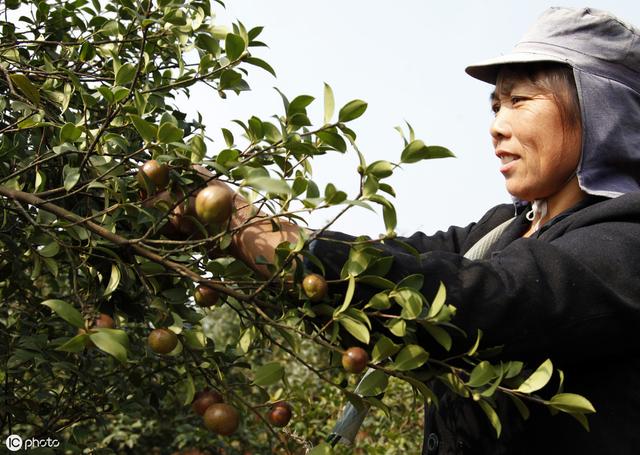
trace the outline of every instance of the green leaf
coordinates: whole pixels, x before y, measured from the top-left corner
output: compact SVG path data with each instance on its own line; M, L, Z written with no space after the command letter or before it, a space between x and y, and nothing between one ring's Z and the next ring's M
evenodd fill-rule
M206 347L206 337L203 332L192 329L193 330L184 330L182 333L183 338L187 346L193 349L202 349Z
M395 167L393 163L383 160L379 160L370 164L365 170L365 174L370 174L375 176L376 178L381 179L391 176Z
M399 344L395 344L392 340L387 337L383 335L378 341L375 345L372 351L372 362L376 363L386 359L394 355L399 351L401 347Z
M440 282L438 290L435 296L427 314L427 318L432 318L436 316L440 312L444 305L446 301L446 288L444 284Z
M397 302L402 308L401 317L405 319L416 319L422 311L423 305L422 298L419 292L410 288L402 288L391 292L389 296Z
M424 401L430 405L438 406L438 400L436 396L430 388L422 381L407 377L405 380L419 391L422 396Z
M130 115L130 118L136 129L142 138L147 142L153 142L156 138L158 131L157 126L143 119L137 115Z
M406 321L402 319L394 319L389 321L386 325L392 334L399 337L404 337L406 334Z
M288 185L284 180L278 180L273 178L267 177L259 176L257 177L250 177L244 181L244 185L252 187L257 190L276 194L287 195L291 194L291 189Z
M385 310L391 307L391 304L387 292L383 291L373 296L366 305L365 308L372 308L378 310Z
M238 342L238 346L241 351L247 354L251 345L253 341L258 335L258 330L254 325L244 330Z
M484 385L488 383L498 375L495 369L488 361L483 361L476 365L472 371L469 379L467 385L471 387L479 387Z
M355 290L355 280L354 276L350 274L348 277L348 285L344 300L340 308L335 311L333 316L336 317L346 310L349 306L352 300Z
M357 393L364 397L379 395L385 391L388 385L388 381L389 379L387 374L380 370L374 370L365 375L359 384L356 390Z
M55 256L59 253L60 249L60 247L58 243L54 241L52 241L52 242L46 245L42 248L38 250L37 251L38 254L43 257L50 258Z
M85 349L87 341L89 340L89 334L81 333L70 339L66 342L60 346L55 349L58 351L69 352L73 352L75 353L80 352Z
M191 156L190 158L192 163L200 163L206 155L206 145L202 136L194 136L189 142L191 150Z
M184 132L183 130L169 122L164 122L159 128L157 132L157 140L161 143L165 143L178 142L182 140Z
M477 402L481 408L485 413L491 424L495 430L498 438L500 437L502 426L501 428L501 423L499 418L496 412L490 404L484 400Z
M367 107L367 103L361 100L352 100L344 106L341 109L339 113L339 122L348 122L353 120L359 117L366 111Z
M420 345L410 344L404 347L398 354L396 357L393 365L396 370L401 371L409 371L420 367L429 359L429 353L424 350Z
M331 87L326 83L324 83L324 123L327 124L331 122L331 118L333 117L335 109L335 103L333 91Z
M130 63L126 63L119 68L116 74L116 78L115 79L116 85L125 86L131 82L132 82L135 76L136 72L136 66Z
M241 56L245 49L246 44L244 40L241 36L232 33L226 34L225 43L225 51L229 60L233 61L237 59Z
M21 92L25 95L25 97L31 101L37 106L40 102L40 97L39 88L32 83L28 77L22 74L11 74L10 77L11 81L19 90Z
M78 310L68 303L64 301L56 299L50 299L42 302L42 304L50 308L60 317L74 326L78 328L84 328L84 321L81 314Z
M121 273L119 268L116 264L112 264L110 279L108 284L104 292L104 296L108 296L116 290L120 282L121 277Z
M234 141L234 137L231 131L225 128L221 128L225 142L228 148L229 147L233 147Z
M529 417L530 413L528 408L522 400L518 397L514 395L510 394L508 394L509 397L512 401L523 419L523 420L527 420Z
M307 451L307 455L333 455L334 452L332 448L329 444L325 443L321 443L313 448L308 452Z
M549 401L550 406L561 411L569 413L595 413L596 411L591 402L581 395L570 393L560 393L553 396Z
M96 328L92 329L92 333L101 332L107 333L112 339L121 345L126 349L130 348L129 347L129 340L127 335L125 331L121 329L103 328Z
M541 389L546 385L552 376L553 369L552 360L548 359L540 365L536 371L519 386L516 390L523 393L531 393Z
M196 393L195 386L192 376L188 373L185 378L176 385L176 394L178 399L182 404L183 406L187 406L191 404Z
M368 344L370 339L370 334L369 330L364 323L353 318L347 316L343 314L337 319L340 324L352 335L357 339L363 343Z
M276 74L275 70L265 61L258 58L253 57L249 57L245 59L246 63L254 65L259 67L265 70L271 74L275 77L277 77Z
M452 339L449 333L443 328L433 324L429 323L423 323L422 325L429 334L442 346L448 351L451 349L452 343Z
M69 165L65 165L63 169L64 181L64 188L69 191L76 185L80 178L80 168L70 167Z
M430 159L450 157L456 156L446 148L438 146L426 146L422 140L414 140L408 144L401 154L401 161L404 163L414 163L421 160Z
M89 336L91 340L100 350L114 357L124 364L127 360L127 352L126 347L121 344L121 337L117 335L115 329L102 329L92 333ZM118 331L123 333L122 331Z
M255 375L253 383L259 386L268 386L276 383L281 380L284 376L284 369L280 363L276 362L271 362L261 366L255 371Z
M477 335L475 343L467 353L468 356L472 356L476 354L478 347L479 349L480 342L483 334L482 330L478 329L477 331Z
M320 131L315 134L323 143L343 153L346 152L347 148L346 142L344 140L339 134L333 131Z
M79 139L82 133L82 129L77 127L71 122L67 122L60 130L60 143L69 142L73 142Z

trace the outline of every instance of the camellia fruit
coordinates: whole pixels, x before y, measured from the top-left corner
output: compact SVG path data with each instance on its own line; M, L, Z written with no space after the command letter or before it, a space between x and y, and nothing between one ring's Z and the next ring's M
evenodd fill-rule
M195 210L198 217L204 225L215 224L221 224L227 222L231 215L233 202L233 193L228 189L222 186L212 185L203 189L197 194L195 202Z
M192 403L192 408L194 412L201 416L203 416L208 407L214 404L223 402L223 398L221 394L215 391L208 389L204 389L196 394Z
M280 401L273 404L268 414L267 413L267 418L271 425L278 427L282 427L286 426L289 422L292 416L292 407L288 402Z
M146 188L145 175L154 184L156 189L163 189L169 184L169 168L166 164L162 164L157 161L152 159L145 162L141 167L136 177L139 184L142 188Z
M343 367L347 372L357 374L362 373L365 369L369 360L369 356L365 350L359 347L351 347L345 351L342 357L342 363Z
M219 300L219 295L217 291L207 286L203 285L200 285L196 287L194 294L194 299L197 305L205 308L214 306Z
M206 410L203 416L204 424L207 428L215 433L226 436L233 434L239 426L240 418L239 413L236 408L226 403L217 403L209 406Z
M328 285L325 279L321 276L317 274L308 274L303 280L302 285L305 295L313 302L320 302L327 296L328 292Z
M94 320L93 323L92 328L114 328L115 326L115 322L113 318L107 314L103 313L100 313L99 317Z
M176 334L170 330L165 328L159 328L153 330L148 337L148 346L155 352L161 354L166 354L174 350L179 342Z

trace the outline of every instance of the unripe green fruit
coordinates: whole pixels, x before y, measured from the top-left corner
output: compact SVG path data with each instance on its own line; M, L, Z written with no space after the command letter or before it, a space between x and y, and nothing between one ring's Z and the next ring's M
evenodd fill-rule
M205 412L203 417L205 426L207 428L215 433L226 436L233 434L239 426L240 420L239 414L236 408L226 403L216 403L208 407Z
M201 222L206 225L213 224L221 224L228 221L232 212L233 193L228 189L221 186L211 185L201 190L196 197L195 204L196 213Z
M345 351L342 357L342 363L343 367L347 372L357 374L362 373L365 369L369 360L369 356L365 350L359 347L351 347Z
M327 295L328 291L328 285L325 279L321 276L317 274L308 274L303 280L302 285L305 295L313 302L319 302L323 300Z
M170 330L165 328L158 328L160 329L155 329L148 335L148 346L155 352L161 354L167 354L174 350L179 342L176 334Z
M143 174L154 184L157 189L163 189L169 184L169 167L165 164L152 159L147 161L141 166L137 176L138 182L142 188L145 188L145 180Z
M194 299L197 305L201 307L211 307L215 305L219 300L219 295L217 291L207 286L204 285L200 285L196 287L194 294Z

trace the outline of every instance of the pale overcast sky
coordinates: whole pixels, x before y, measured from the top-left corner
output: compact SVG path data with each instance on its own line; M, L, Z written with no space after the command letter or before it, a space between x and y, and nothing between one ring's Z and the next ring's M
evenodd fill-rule
M446 146L456 153L457 159L425 161L398 170L390 183L397 191L398 233L407 235L419 230L430 233L453 224L464 225L477 219L493 205L510 201L492 149L488 130L491 117L488 100L491 86L466 76L465 66L509 51L539 14L557 2L539 1L504 1L490 0L468 1L292 0L227 0L227 11L218 13L220 23L240 19L248 28L259 25L266 27L260 38L270 46L255 50L254 54L268 61L277 70L277 80L260 69L251 70L249 80L253 90L221 101L215 93L193 91L189 105L203 114L211 135L217 140L211 151L224 147L218 131L221 126L229 127L231 119L247 119L254 114L263 118L282 113L281 99L272 87L277 86L291 99L300 94L309 94L317 98L309 110L313 123L322 123L323 82L329 83L334 90L337 107L356 97L368 101L369 107L364 116L353 122L360 147L369 162L379 159L398 160L403 146L395 127L409 121L419 137L429 144ZM320 183L332 182L354 194L357 181L355 156L334 154L314 159L314 179ZM349 233L376 236L385 229L382 220L363 209L355 209L334 227ZM561 6L589 6L609 11L640 27L640 1L598 1L590 5L566 0ZM311 218L311 227L318 227L330 214L319 214Z

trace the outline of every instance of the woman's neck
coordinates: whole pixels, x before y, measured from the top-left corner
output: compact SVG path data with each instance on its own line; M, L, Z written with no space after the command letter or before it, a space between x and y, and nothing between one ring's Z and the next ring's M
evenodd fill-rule
M537 229L558 215L572 207L586 197L586 193L580 188L577 177L575 175L559 192L545 199L546 205L546 213L536 213L531 223L531 228L523 236L528 237L538 230Z

